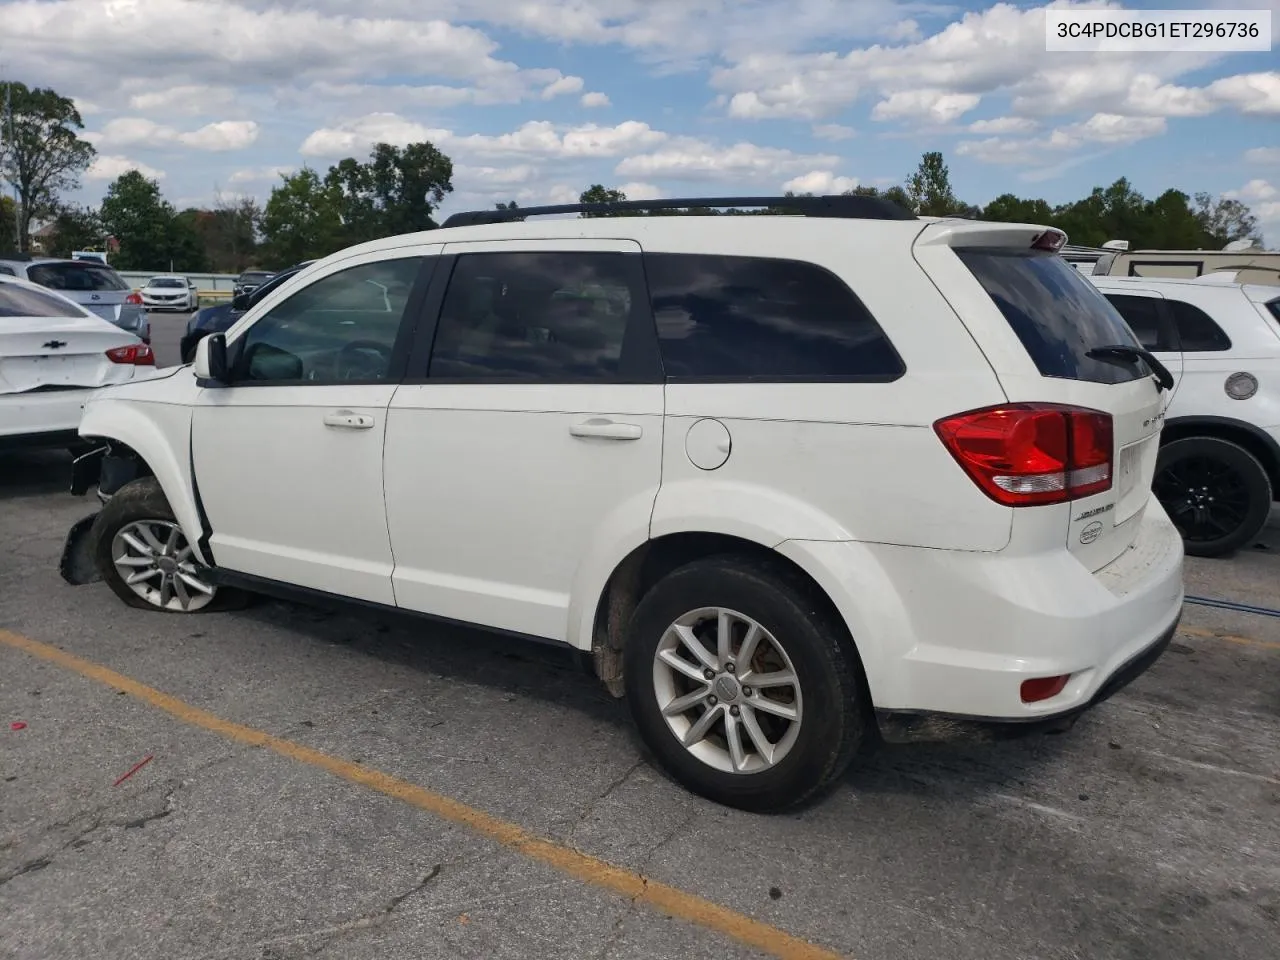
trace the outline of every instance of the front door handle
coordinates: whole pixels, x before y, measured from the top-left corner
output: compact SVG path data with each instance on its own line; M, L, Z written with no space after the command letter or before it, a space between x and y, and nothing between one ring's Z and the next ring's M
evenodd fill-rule
M620 440L635 440L642 437L642 428L634 424L617 422L604 418L593 418L586 421L574 424L570 428L570 434L575 437L588 438L600 438Z
M352 429L370 429L374 424L374 417L356 413L346 410L341 410L327 414L323 419L323 423L329 427Z

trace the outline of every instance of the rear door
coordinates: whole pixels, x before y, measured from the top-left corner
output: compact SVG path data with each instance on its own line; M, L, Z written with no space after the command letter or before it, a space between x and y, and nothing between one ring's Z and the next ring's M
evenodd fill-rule
M1175 378L1175 388L1170 393L1170 401L1181 385L1184 363L1175 316L1164 296L1153 289L1126 286L1122 288L1099 284L1099 289L1126 322L1143 347L1155 354Z
M1123 553L1134 540L1143 514L1149 503L1164 412L1169 399L1143 360L1091 353L1095 348L1118 345L1141 346L1126 323L1097 288L1051 249L1036 249L1046 231L1031 226L944 222L926 228L917 242L917 257L958 312L996 372L1010 402L1069 404L1110 414L1113 433L1110 489L1065 504L1018 509L1024 523L1015 523L1014 543L1025 533L1027 550L1043 549L1036 540L1049 530L1061 531L1070 550L1091 570L1099 569Z
M125 301L132 291L116 272L104 264L85 261L34 263L27 270L28 280L57 291L100 317L118 325L129 326L128 319L141 308Z

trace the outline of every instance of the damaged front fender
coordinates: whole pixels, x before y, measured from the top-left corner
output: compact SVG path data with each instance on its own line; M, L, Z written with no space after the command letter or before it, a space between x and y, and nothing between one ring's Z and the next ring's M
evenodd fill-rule
M78 520L68 532L59 566L59 570L64 580L73 585L81 585L100 581L101 577L93 557L92 539L93 527L100 513L95 513Z

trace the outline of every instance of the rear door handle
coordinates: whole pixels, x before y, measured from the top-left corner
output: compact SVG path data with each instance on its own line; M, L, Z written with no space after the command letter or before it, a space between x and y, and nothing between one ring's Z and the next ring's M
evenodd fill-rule
M593 418L586 421L574 424L570 428L570 434L575 437L588 438L600 438L620 440L635 440L642 437L642 428L635 424L615 422L606 418Z
M370 429L374 424L374 417L345 410L328 413L323 419L323 423L330 427L350 429Z

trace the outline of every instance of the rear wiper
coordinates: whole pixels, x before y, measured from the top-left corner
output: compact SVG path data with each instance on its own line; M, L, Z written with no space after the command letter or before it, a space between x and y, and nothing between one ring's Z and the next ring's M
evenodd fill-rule
M1171 391L1175 384L1172 374L1152 353L1140 347L1124 344L1098 346L1087 351L1086 356L1093 359L1120 358L1132 361L1143 360L1154 372L1157 383L1162 390Z

